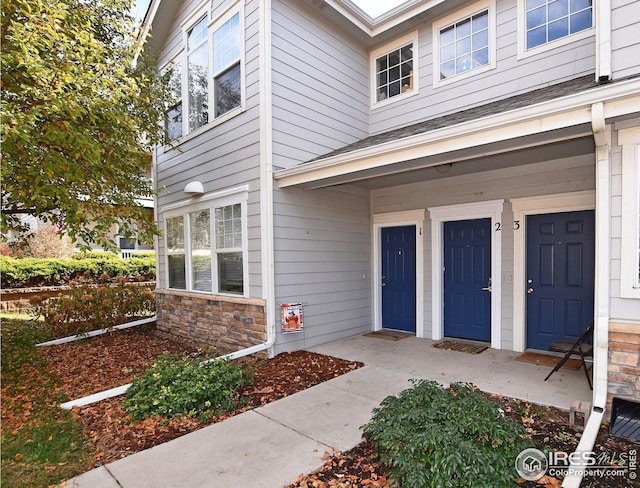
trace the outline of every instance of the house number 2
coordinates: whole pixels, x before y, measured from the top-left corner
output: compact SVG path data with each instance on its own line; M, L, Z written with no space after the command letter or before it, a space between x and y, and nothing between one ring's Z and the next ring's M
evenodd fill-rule
M501 231L501 224L500 222L496 222L495 225L495 230L496 232Z

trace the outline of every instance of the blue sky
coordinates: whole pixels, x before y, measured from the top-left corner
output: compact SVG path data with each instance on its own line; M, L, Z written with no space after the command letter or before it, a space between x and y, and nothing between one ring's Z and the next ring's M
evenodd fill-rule
M136 18L143 19L147 9L150 2L150 0L136 0L133 9L132 13Z

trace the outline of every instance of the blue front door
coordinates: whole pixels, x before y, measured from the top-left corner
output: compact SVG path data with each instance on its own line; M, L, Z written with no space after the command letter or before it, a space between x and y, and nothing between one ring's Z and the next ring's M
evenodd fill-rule
M594 211L581 211L527 216L527 316L527 348L546 350L553 341L559 340L574 342L593 320L594 308L595 224Z
M491 341L491 295L490 288L491 266L491 220L487 219L444 222L444 336L483 341Z
M382 273L382 328L399 330L416 333L416 228L416 226L387 227L381 229Z

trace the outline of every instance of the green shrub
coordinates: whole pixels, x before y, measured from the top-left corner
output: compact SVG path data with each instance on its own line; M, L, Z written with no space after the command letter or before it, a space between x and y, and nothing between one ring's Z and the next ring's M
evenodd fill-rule
M155 255L151 253L128 259L120 259L113 253L88 253L86 257L57 259L53 258L25 258L21 259L4 256L0 256L0 272L1 284L3 288L12 288L42 286L49 286L67 284L73 280L82 280L92 282L99 281L100 277L107 277L113 279L120 276L138 280L155 280Z
M163 356L141 376L135 379L127 392L123 405L135 421L159 415L171 418L181 414L206 420L212 415L219 415L233 410L246 403L246 399L242 398L239 393L240 389L251 382L253 376L242 364L222 359L200 365L197 359L186 357L178 360L171 356Z
M391 479L400 486L414 488L431 487L514 486L517 476L514 466L517 455L524 449L533 445L524 438L526 432L520 424L503 416L496 405L470 384L456 383L446 389L433 381L413 381L414 386L400 393L399 397L389 396L374 411L373 419L363 427L365 437L372 441L383 463L388 466Z
M42 316L56 337L84 333L97 329L106 329L139 318L151 316L155 313L155 298L149 288L128 284L124 278L119 278L115 285L94 286L90 285L73 285L67 294L34 303L37 316Z

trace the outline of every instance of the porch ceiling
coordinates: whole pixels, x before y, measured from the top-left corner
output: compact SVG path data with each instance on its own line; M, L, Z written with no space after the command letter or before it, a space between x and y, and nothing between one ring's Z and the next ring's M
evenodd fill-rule
M458 150L431 156L404 161L387 166L371 168L355 172L331 176L300 185L303 189L311 189L348 184L352 184L368 189L375 189L422 181L426 181L465 175L581 155L594 153L595 148L590 126L585 125L545 135L547 144L541 145L540 135Z

